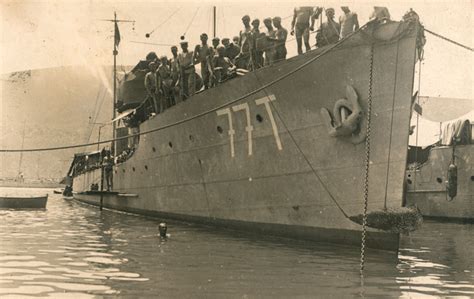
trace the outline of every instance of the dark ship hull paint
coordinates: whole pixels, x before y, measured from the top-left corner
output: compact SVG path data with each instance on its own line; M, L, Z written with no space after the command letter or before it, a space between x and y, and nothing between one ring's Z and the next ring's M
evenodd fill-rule
M0 197L0 209L45 209L47 203L48 195L43 196L33 197Z
M344 216L331 198L331 195L348 215L363 213L363 193L365 150L364 142L355 145L346 137L331 137L320 113L321 108L332 110L337 100L345 97L347 85L354 86L363 111L367 111L367 105L373 36L395 35L403 26L394 22L380 27L371 38L367 33L356 34L342 46L332 50L293 74L254 94L246 95L292 71L324 51L319 49L256 71L200 93L141 124L140 131L167 126L163 129L140 137L140 143L133 156L125 162L114 166L114 192L134 194L138 197L103 196L103 207L126 211L263 231L347 244L359 244L361 227ZM416 59L417 24L413 24L404 36L388 41L378 41L373 46L373 61L371 151L369 185L369 210L379 210L385 207L400 207L402 204L414 70ZM80 193L87 190L92 182L99 182L100 170L75 176L74 181L75 199L98 205L100 196ZM398 234L369 229L372 247L398 250ZM174 126L168 125L188 118L193 119ZM238 103L226 104L242 96Z
M443 146L431 148L428 159L418 170L407 170L407 205L416 205L420 210L423 216L440 219L466 221L470 222L474 221L474 196L473 169L474 145L458 145L455 150L456 158L456 164L458 167L458 180L457 195L453 200L448 201L446 188L447 174L447 170L451 160L453 148L452 146Z

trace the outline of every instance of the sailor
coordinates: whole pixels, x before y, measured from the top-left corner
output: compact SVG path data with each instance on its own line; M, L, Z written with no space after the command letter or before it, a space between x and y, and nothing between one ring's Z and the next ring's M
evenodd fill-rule
M340 27L339 23L335 22L334 19L335 10L332 8L327 8L326 13L327 21L321 24L321 26L318 30L316 37L316 46L320 47L335 43L339 40L340 31Z
M236 76L236 68L235 66L228 57L225 57L225 48L222 46L218 46L217 51L218 55L214 56L212 65L214 66L213 72L216 77L216 79L217 83L221 83L221 82Z
M275 39L276 46L275 47L275 61L278 61L286 59L287 51L286 46L286 42L288 34L288 31L284 28L282 27L281 22L281 18L279 17L274 17L273 20L273 24L276 28Z
M390 14L387 8L386 7L374 6L374 10L371 15L369 19L372 20L376 20L380 22L382 22L385 20L390 20Z
M232 39L235 46L240 48L239 43L240 45L240 40L239 36L234 36Z
M250 16L246 15L242 17L242 22L244 26L244 29L240 31L239 36L239 42L238 44L241 50L240 54L236 57L235 62L238 68L245 69L249 69L250 55L251 30L250 21Z
M229 58L233 63L235 58L240 52L240 48L237 46L232 42L231 43L229 38L223 38L222 41L223 46L224 44L225 50L225 56Z
M263 50L265 54L265 59L264 64L267 65L272 65L275 59L275 40L276 32L273 27L271 18L264 18L263 22L267 30L265 34L266 40L265 45Z
M304 41L306 51L309 51L311 48L309 41L309 30L314 31L314 25L315 19L317 19L322 12L322 8L317 7L315 11L312 7L304 6L306 7L295 7L294 11L293 18L291 25L291 35L296 35L298 54L303 54L302 45L302 41ZM311 25L309 24L311 19Z
M146 56L147 65L149 65L150 62L154 62L159 59L158 58L157 54L154 52L149 52Z
M105 177L105 179L107 187L106 191L111 191L113 186L112 185L112 178L113 164L113 160L110 155L110 151L108 151L107 150L106 155L103 159L103 165Z
M212 40L212 48L216 51L216 50L220 43L220 39L218 37L214 37ZM215 55L217 55L217 51L216 53L215 51Z
M257 69L263 66L263 53L262 49L259 48L261 47L257 47L257 41L262 35L259 29L260 24L260 20L258 19L254 19L251 24L252 24L251 34L250 47L251 62L250 67L253 70ZM264 37L266 35L264 34L263 34Z
M211 56L211 51L209 46L207 45L208 37L206 33L202 33L200 37L201 43L202 44L196 45L193 58L194 64L196 64L200 63L201 69L201 74L204 86L204 90L205 89L209 88L209 84L210 72L208 64L209 58L210 54Z
M180 74L180 90L181 100L185 100L195 94L195 68L193 62L193 52L188 51L188 41L183 41L180 43L182 51L178 56L178 62Z
M156 72L157 66L156 62L151 62L150 61L149 66L150 71L145 75L145 80L144 84L146 89L148 98L150 101L155 113L159 113L160 109L158 105L158 99L157 101L158 94L157 85Z
M178 54L178 49L175 45L171 47L172 56L173 56L170 60L170 68L172 83L172 94L173 96L171 100L171 105L175 105L178 101L179 95L179 75Z
M209 85L211 87L215 86L217 82L216 79L215 75L213 72L214 67L212 65L214 57L217 56L217 47L219 46L220 40L218 37L214 37L212 40L212 47L210 47L210 52L208 58L208 69L210 74Z
M157 75L157 88L160 94L161 105L164 109L168 108L172 106L172 99L173 95L172 88L173 79L171 77L171 73L170 66L168 60L166 56L161 56L160 58L161 64L158 68L156 73Z
M341 9L344 13L344 15L340 16L339 20L340 26L340 39L344 38L345 37L355 31L359 29L359 25L357 13L351 12L348 6L342 6Z

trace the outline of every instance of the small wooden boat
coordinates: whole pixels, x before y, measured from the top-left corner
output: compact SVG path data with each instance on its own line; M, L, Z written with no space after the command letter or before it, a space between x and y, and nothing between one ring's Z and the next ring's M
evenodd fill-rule
M0 196L0 209L45 209L46 207L48 195L47 194L43 196L30 196L26 197L10 196Z
M53 190L53 193L56 194L62 194L63 192L63 190Z

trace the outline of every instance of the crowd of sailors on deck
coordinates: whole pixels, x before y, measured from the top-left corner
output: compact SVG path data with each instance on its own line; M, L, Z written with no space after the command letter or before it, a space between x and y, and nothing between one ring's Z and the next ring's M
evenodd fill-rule
M145 66L148 72L145 77L144 82L147 93L147 105L151 113L157 114L181 101L184 101L202 89L208 89L237 76L244 75L248 72L286 59L287 53L286 44L288 36L288 30L283 27L279 16L263 19L264 30L260 31L260 19L251 19L249 15L242 16L243 27L238 36L233 36L232 41L228 38L214 37L209 46L208 41L209 37L205 32L200 35L200 43L194 47L194 51L190 51L188 41L180 41L180 54L176 45L171 47L171 59L164 55L159 57L155 52L150 52L146 57ZM335 21L335 12L334 8L310 7L296 7L293 12L290 34L295 36L298 54L303 54L303 43L306 51L312 50L309 40L310 31L314 31L314 23L325 10L326 21L322 22L316 33L316 47L321 47L336 43L346 37L359 28L358 16L346 6L341 7L343 14L339 17L339 22ZM370 19L385 20L390 19L390 15L386 7L375 7ZM200 75L196 73L195 65L200 65Z

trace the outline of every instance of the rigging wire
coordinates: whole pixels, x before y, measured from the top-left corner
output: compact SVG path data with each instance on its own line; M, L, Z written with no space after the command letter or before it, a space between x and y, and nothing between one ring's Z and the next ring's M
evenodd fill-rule
M173 44L156 43L149 42L133 41L129 41L130 43L145 44L149 45L164 46L173 46Z
M389 181L390 170L391 162L390 163L391 155L392 144L393 126L395 116L394 115L396 110L395 108L396 94L398 74L399 54L400 43L397 43L397 46L395 62L395 74L393 92L392 104L391 111L390 122L389 139L387 147L388 147L387 164L386 176L385 181L384 207L385 211L387 208L387 200Z
M464 45L446 37L429 30L430 29L424 28L425 31L431 34L448 42L453 43L453 44L468 50L472 52L474 51L474 48Z
M418 143L419 123L419 114L417 111L416 116L416 128L415 147L415 161L417 161L418 155ZM418 72L418 91L416 100L416 104L419 105L420 96L421 90L421 74L422 60L419 61ZM417 174L415 170L414 175L414 180L413 184L414 188L414 191L416 191L416 180Z
M150 32L145 34L145 37L148 38L159 28L171 19L181 8L182 7L179 7L162 22Z
M89 135L87 139L87 143L90 142L90 139L92 135L92 133L94 129L97 116L97 111L100 95L101 97L102 89L102 83L99 87L98 93L97 94L95 103L94 108L92 112L93 116L93 117L88 120L93 122L91 124L92 126L90 130ZM105 90L104 91L105 93Z
M337 207L347 219L350 219L348 215L332 194L329 189L324 183L314 167L313 166L297 142L294 136L289 129L286 123L283 119L279 111L274 104L273 101L269 101L269 102L276 114L280 120L283 126L299 152L300 152L305 161L325 191ZM256 81L261 84L259 78L255 74ZM267 93L267 89L263 90L267 97L271 96Z
M330 51L339 46L349 39L349 37L362 30L368 27L369 22L343 39L325 49L318 55L307 61L294 69L270 82L248 93L230 101L212 109L208 110L187 118L159 127L145 131L121 137L90 143L42 148L20 149L0 149L0 153L13 152L18 152L51 151L68 149L84 147L94 145L102 144L125 139L132 137L149 134L155 132L171 127L179 125L216 111L255 94L292 75L315 61ZM419 85L421 80L421 75L419 71Z
M184 40L185 36L193 22L198 12L200 7L198 7L195 12L187 27L185 31L181 37L181 40Z
M352 36L362 30L366 29L370 23L369 22L344 38L322 50L318 55L308 60L292 70L269 82L241 96L221 105L187 118L156 128L129 135L91 143L51 147L47 148L17 149L0 149L0 152L18 152L23 151L27 152L40 151L49 151L69 149L101 144L108 143L129 138L148 134L179 125L201 117L226 107L244 99L257 93L292 75L311 64L326 54L347 41Z

